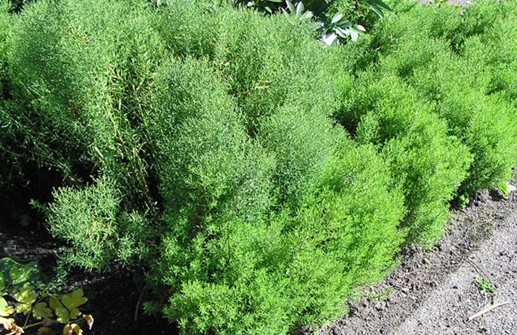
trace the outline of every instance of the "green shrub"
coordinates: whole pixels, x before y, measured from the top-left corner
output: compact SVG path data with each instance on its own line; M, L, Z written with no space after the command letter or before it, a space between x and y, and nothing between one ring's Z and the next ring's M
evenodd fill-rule
M181 241L178 233L169 234L163 241L161 257L155 268L157 278L165 282L173 293L165 310L167 316L179 321L180 330L190 334L283 334L297 325L327 321L343 312L342 302L360 286L380 279L391 267L402 238L397 228L404 212L402 193L394 188L385 163L371 146L355 147L351 140L343 140L337 153L328 162L320 178L302 200L298 210L292 214L284 211L265 220L246 223L233 217L214 217L187 239Z
M331 53L309 35L306 27L283 16L263 17L254 12L236 10L223 6L214 10L207 9L208 5L202 5L180 1L173 1L160 12L159 30L169 49L176 55L181 57L190 56L197 58L207 57L211 61L211 65L220 72L223 80L228 83L228 92L235 97L244 115L246 126L252 135L256 133L261 117L273 115L277 108L290 101L303 102L302 107L318 108L328 116L336 106L331 81L334 63L327 57Z
M8 139L12 133L12 126L10 118L6 110L6 104L5 100L8 98L7 75L6 70L7 36L9 32L11 23L11 18L8 13L9 7L7 2L2 1L0 4L0 129L2 130L0 133L0 157L4 163L9 155L7 153L8 149ZM7 164L2 164L1 170L0 185L8 184L7 170L4 174Z
M298 104L282 106L276 114L262 121L260 125L260 131L257 138L263 146L276 160L276 164L273 178L280 195L280 203L285 203L295 207L299 205L298 201L311 189L314 182L320 179L323 167L327 165L335 150L339 131L334 130L330 119L311 110L306 111Z
M313 194L308 196L292 222L295 251L294 272L301 287L298 292L307 292L301 309L307 313L302 317L303 323L320 323L336 316L341 312L339 301L351 295L357 287L374 282L382 278L393 263L393 259L403 239L401 232L397 229L405 211L402 194L391 178L387 164L371 145L355 146L348 140L343 142L335 156L328 164L321 180L317 185ZM308 267L304 264L317 264L321 266Z
M448 216L448 204L455 194L457 188L467 175L466 170L470 167L471 157L467 149L456 137L448 135L447 124L433 113L433 105L420 99L416 91L395 76L381 73L365 73L348 87L348 100L344 100L343 109L337 116L341 123L354 131L356 138L359 142L376 144L390 165L390 171L403 190L408 210L404 224L409 229L408 241L418 240L424 242L432 241L440 236L445 222ZM379 74L383 75L380 79Z
M6 59L7 45L7 36L10 30L11 22L11 17L8 12L10 8L9 3L3 0L0 4L0 16L1 20L0 21L0 63L1 67L0 74L0 78L5 81L5 72L4 74L6 64L5 63Z
M389 17L378 24L372 32L373 45L384 55L400 48L406 48L406 43L427 39L443 41L452 52L462 53L464 43L467 38L481 34L492 24L495 18L493 13L488 14L478 9L477 1L475 5L465 7L454 5L424 5L414 1L401 1L397 7L397 15ZM423 49L428 47L424 44L420 44ZM421 49L413 49L415 53Z
M110 263L115 259L121 260L127 264L136 258L145 259L151 248L145 243L152 233L149 229L149 222L137 212L127 213L120 208L123 196L115 183L108 178L103 177L95 181L95 185L90 185L80 189L74 188L60 188L54 192L55 201L48 207L48 223L53 236L68 241L72 247L64 250L63 260L66 265L79 266L91 271L109 268Z
M9 86L9 97L0 101L0 157L9 161L0 183L17 185L36 171L51 170L59 181L48 181L55 190L47 211L50 233L68 243L62 252L62 264L106 271L115 262L143 267L151 291L148 310L160 311L187 334L287 334L300 325L325 323L343 312L343 303L364 285L380 280L396 262L396 255L403 243L434 241L442 231L449 203L461 183L461 193L505 181L516 159L515 97L512 86L514 62L486 53L505 41L495 28L510 18L499 5L468 8L462 17L459 7L421 7L416 5L377 27L372 36L341 48L326 48L314 39L313 28L283 15L265 16L214 2L175 0L152 7L141 1L39 0L0 25L0 60L6 64L3 74ZM502 48L508 58L514 54L513 46ZM507 34L514 34L515 24L507 24Z
M482 1L465 9L449 6L439 7L415 5L412 9L400 14L397 18L382 23L373 37L383 54L376 65L377 76L386 76L385 72L395 74L419 92L420 98L433 104L434 112L447 122L449 134L460 139L473 155L473 163L469 170L469 176L462 183L459 194L470 194L481 188L493 188L506 183L511 177L512 168L517 163L515 111L501 96L512 102L512 80L515 67L512 63L513 43L508 43L514 30L510 18L513 8L505 3L497 4ZM498 35L502 27L506 27L504 35Z
M435 112L448 123L449 133L462 140L474 157L473 163L469 170L469 176L462 184L460 192L469 194L483 188L495 188L509 181L512 175L512 168L517 164L517 151L516 147L517 133L517 126L515 109L505 97L509 90L493 92L494 78L500 78L497 70L479 59L479 55L469 53L460 58L445 55L436 57L433 62L418 70L407 80L419 91L422 98L433 103ZM479 38L471 38L466 43L466 50L471 50L471 45L475 44L481 48Z
M517 51L515 44L510 42L517 36L517 26L514 18L517 13L517 9L509 2L501 2L496 6L488 2L483 1L476 9L477 17L482 16L489 16L485 13L489 12L493 18L491 24L482 35L478 36L478 39L471 39L466 42L464 55L470 62L478 67L484 67L491 75L491 84L489 93L499 92L504 95L514 103L517 97L515 80L515 72L517 68L517 64L515 56Z
M446 117L454 133L464 141L474 156L474 160L469 172L469 176L462 185L462 191L469 193L485 188L495 188L508 182L512 177L512 169L517 163L517 128L515 108L497 96L484 96L476 92L465 92L460 86L455 90L450 90L445 99L440 103L438 112ZM454 98L448 95L454 93Z
M329 62L328 52L318 43L305 34L301 26L294 25L284 17L273 17L265 19L250 13L244 13L235 15L224 24L229 33L221 42L215 63L223 65L219 68L230 85L230 93L235 94L247 120L247 126L253 130L260 122L260 118L272 115L281 106L290 102L297 103L308 112L309 107L324 115L331 115L336 106L330 79L333 73L333 63ZM246 26L241 25L243 21L247 22Z
M145 165L141 151L145 141L142 137L139 122L144 107L140 103L162 50L161 42L147 22L148 17L143 5L92 1L65 1L58 6L46 1L41 1L25 9L13 28L16 32L10 40L10 73L15 97L24 103L17 116L21 124L32 124L31 128L23 131L29 145L27 154L37 161L39 166L56 167L65 173L65 178L84 179L100 170L117 181L132 204L143 203L142 208L150 207L150 197L147 190Z
M210 214L214 215L220 210L228 210L227 206L231 203L238 207L232 207L232 211L240 217L261 218L270 205L269 195L271 186L269 180L271 161L258 147L249 141L242 119L234 100L227 93L225 85L221 83L217 75L208 65L206 61L188 59L181 62L173 61L163 66L159 72L156 86L159 91L155 105L156 111L149 114L149 131L156 146L156 163L159 167L161 191L165 204L169 211L185 214L186 210L190 219L184 223L191 225Z
M180 57L187 57L201 58L205 57L214 58L217 48L217 44L220 34L224 33L224 28L222 25L225 15L229 10L228 6L222 6L221 8L213 9L209 1L193 1L173 0L167 2L167 6L159 8L159 13L152 22L156 31L161 37L168 51Z

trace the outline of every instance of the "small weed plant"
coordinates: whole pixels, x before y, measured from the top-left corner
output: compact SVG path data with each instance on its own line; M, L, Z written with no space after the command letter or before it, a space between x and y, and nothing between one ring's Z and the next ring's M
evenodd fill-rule
M489 279L485 278L479 278L481 279L476 279L474 282L481 292L488 294L493 294L495 291L495 289L492 283Z

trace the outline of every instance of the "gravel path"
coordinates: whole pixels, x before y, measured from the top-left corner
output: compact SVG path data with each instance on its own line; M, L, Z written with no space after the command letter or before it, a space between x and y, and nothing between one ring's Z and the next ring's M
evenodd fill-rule
M466 259L458 270L448 276L446 280L434 290L430 296L414 314L389 334L395 335L418 334L474 334L478 333L493 334L517 334L517 319L516 315L517 297L517 212L514 212L506 221L501 229L496 232L491 238L482 244L481 248ZM508 303L489 312L474 320L468 321L469 317L492 303ZM494 295L483 292L474 282L482 278L488 279L494 287Z

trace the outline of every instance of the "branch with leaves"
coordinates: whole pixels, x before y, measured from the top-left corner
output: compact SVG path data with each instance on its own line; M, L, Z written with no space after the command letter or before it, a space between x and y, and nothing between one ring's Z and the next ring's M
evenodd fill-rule
M83 290L79 289L67 294L54 295L43 292L37 288L42 285L39 279L39 269L36 262L31 262L24 264L14 261L11 257L0 258L0 335L20 335L28 329L38 327L37 334L49 334L54 326L63 325L63 335L80 335L84 332L79 324L86 324L90 330L94 321L93 315L82 313L79 308L87 302Z

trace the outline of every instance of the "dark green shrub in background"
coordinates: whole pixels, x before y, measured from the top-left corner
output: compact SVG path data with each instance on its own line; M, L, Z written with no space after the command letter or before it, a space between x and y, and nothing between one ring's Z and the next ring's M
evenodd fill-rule
M118 3L105 4L82 1L73 4L65 3L58 6L43 1L29 7L12 28L17 32L10 41L10 63L12 95L23 104L14 117L22 124L34 124L24 134L29 145L28 150L40 166L55 167L63 171L65 180L71 179L82 180L99 170L113 178L124 191L124 196L131 198L124 205L150 207L151 198L147 189L145 164L142 151L145 141L140 128L141 114L145 107L140 104L154 67L163 51L161 42L149 26L143 6Z
M7 57L7 41L6 43L7 36L10 30L10 23L11 19L8 13L9 6L5 3L0 3L0 80L0 129L2 130L0 133L0 155L2 161L6 161L8 156L8 140L12 133L10 121L7 115L7 111L6 100L8 99L7 84L8 86L7 77L7 63L6 65ZM3 165L0 169L2 171L0 179L0 185L7 183L10 178L6 175L7 171L4 173L5 164L1 164Z
M148 218L156 218L156 200L148 180L153 177L147 166L148 144L146 131L142 123L144 111L149 109L144 104L149 94L151 77L163 54L161 41L149 25L150 14L143 5L136 3L65 2L58 5L42 1L30 6L14 20L12 36L9 40L8 61L10 92L15 102L6 117L21 140L12 146L23 160L22 165L31 164L42 170L56 171L54 177L49 179L50 189L64 185L84 185L94 178L107 177L110 181L110 188L100 188L98 192L113 188L121 198L116 220L111 220L109 225L121 225L107 230L120 232L105 239L126 241L125 252L119 247L120 255L107 252L110 257L104 257L98 263L91 253L98 241L94 238L70 239L76 249L71 264L99 269L115 258L130 262L127 252L132 248L128 240L147 238L148 233L138 237L124 235L125 225L139 225ZM87 224L80 220L81 207L76 208L78 215L69 214L71 203L61 199L83 199L87 203L92 199L83 191L67 190L56 202L62 204L63 215L55 214L61 226L68 225L69 229L61 228L54 231L57 236L69 239L75 226L82 227ZM27 171L25 178L33 178L34 171ZM111 192L103 198L100 194L98 199L111 199ZM136 246L132 255L139 258ZM13 164L9 168L14 171L18 165ZM61 207L57 206L52 210L57 213Z
M272 14L280 12L304 21L316 20L317 31L322 41L329 45L341 42L354 41L358 39L359 35L367 31L378 20L384 17L385 13L392 13L391 6L399 1L397 0L299 0L294 1L288 0L231 0L230 2L238 6L250 8L264 14Z

